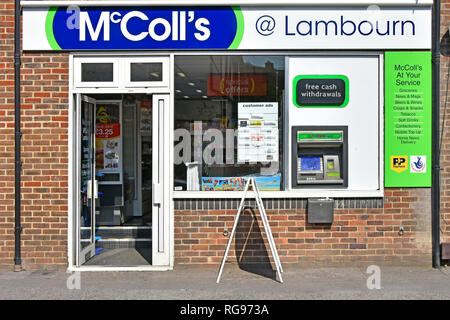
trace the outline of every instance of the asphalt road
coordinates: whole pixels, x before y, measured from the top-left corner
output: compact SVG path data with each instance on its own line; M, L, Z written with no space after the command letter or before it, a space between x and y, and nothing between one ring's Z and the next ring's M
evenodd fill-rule
M430 268L406 267L381 267L378 279L378 273L367 273L367 268L330 268L308 269L294 267L286 268L283 274L284 284L275 279L276 273L271 270L244 270L232 265L226 265L220 283L216 284L218 268L212 268L176 266L173 271L157 272L79 272L79 277L62 271L26 271L20 272L0 271L0 300L16 299L27 300L38 299L65 300L72 299L81 300L103 299L190 300L219 299L248 300L271 299L295 300L302 299L325 300L343 299L348 300L371 299L450 299L450 269L445 268L438 270ZM368 278L370 284L374 289L368 289Z

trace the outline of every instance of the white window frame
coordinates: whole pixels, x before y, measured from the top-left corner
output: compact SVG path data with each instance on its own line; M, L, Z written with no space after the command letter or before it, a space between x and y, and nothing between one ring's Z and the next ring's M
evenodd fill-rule
M119 58L103 57L90 57L88 58L75 58L74 61L74 86L80 88L115 88L119 87ZM113 63L113 81L82 81L82 73L81 68L83 63Z

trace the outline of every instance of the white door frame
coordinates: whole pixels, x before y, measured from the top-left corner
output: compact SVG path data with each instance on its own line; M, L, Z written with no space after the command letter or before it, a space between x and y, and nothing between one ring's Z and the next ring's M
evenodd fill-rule
M98 196L95 175L95 162L93 160L89 169L91 171L90 176L91 178L87 186L87 196L91 201L90 211L91 217L90 236L92 243L81 250L81 232L80 209L81 211L80 200L77 196L76 207L76 211L77 213L75 218L76 232L76 253L77 257L76 262L77 266L84 264L89 259L95 256L95 214L96 200ZM91 117L95 115L96 103L95 99L79 94L77 94L76 105L76 114L77 118L76 129L77 134L76 137L76 151L77 175L75 191L76 189L80 193L81 184L80 173L83 169L83 165L81 162L81 157L83 145L83 141L80 139L82 127L81 120L81 113L82 103L86 102L92 105ZM90 147L95 160L95 142L91 140ZM90 130L92 125L94 126L94 133L95 131L95 121L91 119ZM89 132L88 134L90 139L93 139Z
M152 111L152 122L153 127L152 136L152 150L158 150L158 153L152 152L152 193L153 202L152 207L152 265L170 265L169 246L169 239L170 227L168 216L166 213L170 207L170 198L171 190L166 187L170 185L170 166L168 166L171 147L169 134L166 134L169 127L170 114L168 106L170 105L170 95L154 94L152 97L153 106Z
M74 70L74 59L78 54L70 54L69 59L69 138L69 175L68 179L69 183L68 190L69 194L68 209L68 271L159 271L172 270L174 263L174 209L172 196L173 184L173 144L169 143L173 140L173 90L174 54L158 54L162 62L169 64L168 87L164 88L159 87L151 88L129 88L119 87L114 89L110 88L105 89L99 88L82 88L74 86L74 74L80 70ZM153 223L152 247L157 251L152 258L152 265L132 266L125 267L115 266L77 266L76 255L78 248L76 233L78 229L75 220L78 214L78 208L77 204L79 191L76 187L79 176L76 168L78 161L78 153L76 149L77 125L78 116L74 103L77 103L75 93L92 94L112 93L123 94L142 93L151 94L153 101L163 101L164 106L162 116L163 125L159 132L163 142L159 153L164 156L164 164L161 168L163 177L162 195L162 216L164 220L162 224L164 232L161 234L158 230L156 219ZM157 245L157 240L161 235L164 242L162 247ZM156 210L152 210L153 218ZM152 57L153 62L156 57Z

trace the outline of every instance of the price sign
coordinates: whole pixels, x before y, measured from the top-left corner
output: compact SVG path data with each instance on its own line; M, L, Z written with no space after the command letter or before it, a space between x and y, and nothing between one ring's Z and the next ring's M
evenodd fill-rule
M120 137L120 126L119 122L114 124L97 124L96 137L98 139L111 139L115 138Z

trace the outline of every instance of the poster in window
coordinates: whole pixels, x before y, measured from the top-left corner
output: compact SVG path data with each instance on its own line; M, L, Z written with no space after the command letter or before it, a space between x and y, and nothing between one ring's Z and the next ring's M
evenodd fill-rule
M96 117L96 133L95 137L96 149L96 168L101 172L116 173L120 173L121 132L120 117L120 112L119 105L115 104L103 104L97 106Z
M278 102L246 102L244 103L238 103L238 163L274 162L279 160L279 153L278 110Z

